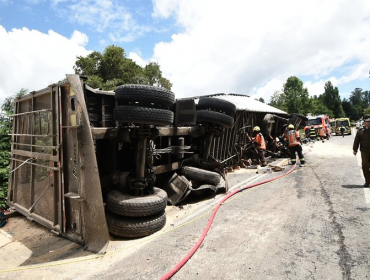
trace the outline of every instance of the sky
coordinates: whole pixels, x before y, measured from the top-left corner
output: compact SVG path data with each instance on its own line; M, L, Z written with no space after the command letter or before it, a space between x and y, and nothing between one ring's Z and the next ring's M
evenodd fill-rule
M143 67L150 62L157 62L164 76L173 84L172 90L177 98L206 95L217 93L232 93L245 94L255 98L262 98L268 103L273 92L281 91L288 77L295 76L302 80L310 96L323 94L325 83L329 81L339 89L340 98L348 98L355 87L370 91L370 0L364 0L155 0L0 0L0 106L5 98L14 95L23 88L32 91L42 89L63 79L66 74L74 74L73 67L78 56L86 56L93 51L103 52L108 45L122 46L127 56Z

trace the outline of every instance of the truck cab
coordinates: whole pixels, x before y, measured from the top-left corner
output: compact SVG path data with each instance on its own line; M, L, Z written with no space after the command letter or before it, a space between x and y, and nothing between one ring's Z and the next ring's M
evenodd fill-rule
M321 124L325 131L326 137L328 140L331 136L332 130L329 116L325 115L318 115L316 116L309 116L305 126L304 130L309 129L313 126L317 129L318 129Z

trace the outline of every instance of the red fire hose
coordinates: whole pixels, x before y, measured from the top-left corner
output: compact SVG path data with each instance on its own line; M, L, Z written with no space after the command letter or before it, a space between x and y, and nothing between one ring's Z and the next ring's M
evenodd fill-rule
M292 169L285 173L273 178L246 186L240 189L234 191L225 196L217 205L213 211L204 231L203 232L201 236L197 242L194 246L180 262L171 270L162 277L159 279L162 280L169 279L183 267L186 263L198 249L205 238L210 228L216 214L221 205L228 199L237 193L250 188L263 184L276 180L293 172L296 167L296 163L292 168Z

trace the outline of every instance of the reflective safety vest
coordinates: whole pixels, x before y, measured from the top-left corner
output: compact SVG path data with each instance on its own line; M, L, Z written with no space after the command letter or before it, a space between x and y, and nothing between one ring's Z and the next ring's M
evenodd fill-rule
M263 133L258 133L254 139L257 143L257 147L255 148L259 149L266 150L266 143L262 134Z
M286 132L286 137L289 143L289 147L295 146L300 144L300 143L297 138L299 137L299 132L294 130L288 130L290 131Z
M310 131L310 137L312 138L316 138L317 137L317 133L315 128L311 128Z
M324 128L319 128L319 130L318 131L320 136L325 137L326 136Z

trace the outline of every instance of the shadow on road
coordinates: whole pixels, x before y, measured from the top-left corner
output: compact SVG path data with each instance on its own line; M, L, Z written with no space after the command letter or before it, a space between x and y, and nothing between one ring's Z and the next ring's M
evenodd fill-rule
M362 186L364 185L342 185L343 188L352 189L361 188L359 189L363 188L366 189L366 188Z

